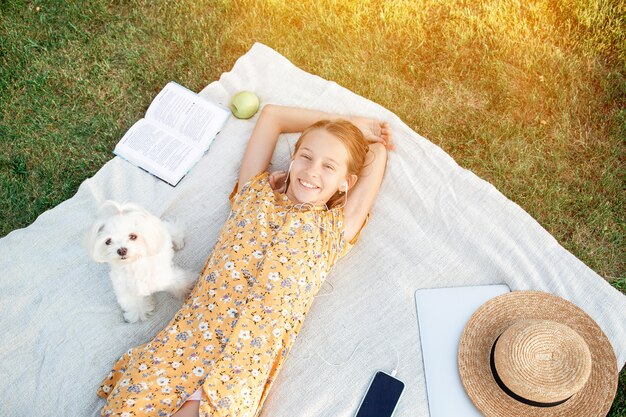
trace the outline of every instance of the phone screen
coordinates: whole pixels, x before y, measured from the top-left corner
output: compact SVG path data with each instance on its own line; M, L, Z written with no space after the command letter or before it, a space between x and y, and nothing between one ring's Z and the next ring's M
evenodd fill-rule
M404 388L404 383L379 370L375 375L357 413L356 417L391 417L396 407L397 403Z

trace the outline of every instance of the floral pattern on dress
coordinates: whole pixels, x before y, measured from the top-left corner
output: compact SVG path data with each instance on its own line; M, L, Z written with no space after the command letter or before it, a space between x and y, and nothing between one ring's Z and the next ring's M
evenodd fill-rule
M316 295L335 262L347 253L356 239L347 243L343 237L343 208L324 209L294 205L286 195L273 191L270 186L268 172L262 172L251 179L238 191L236 185L231 196L231 211L195 286L174 318L148 343L129 349L117 362L96 393L108 400L102 411L102 416L168 416L175 412L193 392L202 387L204 395L200 403L200 417L257 417L269 391L289 352Z

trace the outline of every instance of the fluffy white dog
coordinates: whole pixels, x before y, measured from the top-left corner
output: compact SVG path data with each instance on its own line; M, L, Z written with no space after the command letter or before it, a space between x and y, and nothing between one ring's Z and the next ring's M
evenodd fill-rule
M161 220L136 204L128 203L122 204L108 200L99 209L99 218L93 225L87 236L87 249L91 257L97 262L110 264L110 275L117 300L123 311L125 320L132 323L141 320L145 320L154 310L153 293L160 291L166 291L181 299L185 297L194 283L197 274L175 267L172 261L174 251L182 248L184 244L182 232L172 223Z

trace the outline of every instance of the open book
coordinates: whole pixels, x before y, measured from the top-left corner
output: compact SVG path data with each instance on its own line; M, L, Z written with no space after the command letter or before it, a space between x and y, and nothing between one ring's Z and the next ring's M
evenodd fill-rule
M149 106L145 116L133 125L126 133L114 149L115 154L138 166L173 186L177 185L182 178L206 152L217 134L221 129L230 115L229 110L212 103L206 99L174 82L170 82L162 89Z

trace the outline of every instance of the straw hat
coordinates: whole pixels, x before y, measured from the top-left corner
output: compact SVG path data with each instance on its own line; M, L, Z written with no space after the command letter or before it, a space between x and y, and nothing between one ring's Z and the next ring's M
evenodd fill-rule
M461 378L466 391L474 404L484 415L510 417L561 416L565 417L580 416L607 416L617 389L618 373L616 358L609 340L591 317L569 301L546 293L533 291L515 291L495 298L485 303L472 315L463 332L459 347L458 362Z

